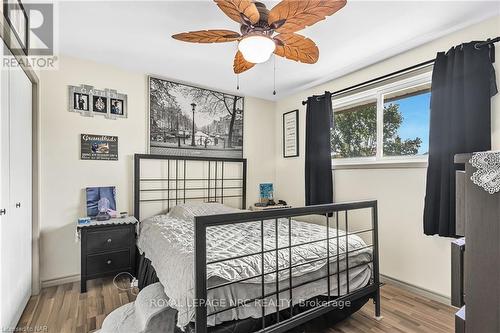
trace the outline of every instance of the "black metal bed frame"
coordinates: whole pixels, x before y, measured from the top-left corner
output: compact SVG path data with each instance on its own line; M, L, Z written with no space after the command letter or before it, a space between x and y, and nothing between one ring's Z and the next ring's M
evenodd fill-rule
M228 158L185 156L186 157L147 154L134 154L134 216L140 221L140 210L142 202L159 202L163 201L167 202L167 211L172 206L191 200L204 200L211 203L219 200L223 204L225 198L241 198L241 209L246 209L246 201L247 163L246 159L240 158ZM141 160L167 160L167 177L161 178L141 178ZM208 177L204 178L190 178L186 177L187 172L186 165L186 161L194 161L207 162L208 170ZM241 164L242 168L242 178L227 178L224 173L224 166L229 163L234 163ZM141 199L141 193L149 191L167 193L167 198ZM140 187L142 182L166 182L166 188L144 189ZM186 193L193 190L207 191L205 196L189 197ZM242 194L236 195L224 195L224 190L240 190ZM201 187L190 187L189 182L202 182L206 184ZM241 186L228 186L227 181L237 181L241 182ZM175 170L175 177L170 177L171 168ZM171 191L175 191L175 196L170 196ZM215 166L214 174L212 174L212 166ZM170 186L173 181L175 186ZM218 172L220 166L221 172ZM224 183L226 181L226 187Z
M373 299L375 306L375 316L380 318L380 289L378 243L377 201L363 201L358 202L320 205L267 211L247 212L195 217L195 269L196 333L207 333L207 317L259 300L264 300L269 297L281 294L288 291L290 300L292 300L292 290L303 285L325 279L327 284L328 296L328 301L316 307L295 315L290 311L291 317L280 321L279 306L276 306L276 324L266 327L264 305L262 309L262 329L258 332L284 332L324 314L336 309L341 301L353 301L369 296ZM210 227L259 221L261 225L261 250L255 253L227 258L207 263L206 230ZM210 287L207 286L207 265L240 258L261 255L263 266L265 252L275 252L276 258L276 270L267 273L261 266L261 274L247 278ZM299 265L311 264L311 261L294 265L290 258L288 267L279 268L278 259L278 251L287 249L291 258L292 248L317 242L327 242L327 254L325 258L315 259L315 261L326 260L327 275L297 284L292 284L292 269ZM261 296L211 313L207 313L207 294L209 290L242 282L261 277ZM306 215L323 215L326 219L326 237L321 239L303 243L291 244L291 218ZM372 244L368 246L372 248L372 260L349 268L349 253L361 250L361 248L349 251L347 246L342 254L339 250L339 239L344 237L348 245L348 236L367 232L372 232ZM275 248L268 250L264 250L264 223L274 223L277 227L278 219L288 219L289 226L288 238L288 246L278 246L278 230L275 226ZM373 264L373 274L369 284L354 291L350 291L349 280L349 271L354 268L369 264ZM348 210L371 209L372 227L349 233ZM275 279L276 291L265 294L264 289L264 275L276 274L284 270L289 270L289 287L280 288L279 279ZM341 212L345 212L345 235L330 236L330 216L335 213L336 230L339 230L339 216ZM330 277L337 276L338 295L331 295ZM342 296L340 285L340 277L342 273L346 273L346 293ZM333 238L337 240L337 250L334 256L330 255L330 242ZM337 273L330 273L330 267L331 259L336 259ZM345 270L340 270L340 258L345 258L346 266Z
M195 306L195 327L197 333L207 333L207 317L257 301L262 299L262 329L258 332L284 332L338 308L340 302L351 302L365 298L372 298L375 304L375 316L380 318L380 292L378 234L377 201L362 201L356 202L320 205L294 208L204 216L195 217ZM212 163L221 164L224 171L224 163L241 163L243 170L241 192L241 198L241 208L246 208L246 176L247 168L246 159L165 156L161 155L136 154L134 158L134 199L135 215L139 220L140 204L149 199L141 199L141 193L145 191L141 187L141 183L152 179L141 178L141 159L168 160L167 178L153 179L167 182L167 188L156 190L171 192L170 182L175 182L175 197L170 197L152 200L167 201L169 207L172 200L177 204L192 199L224 202L224 173L211 175L209 170ZM249 222L260 222L261 232L261 244L260 251L245 255L241 255L214 261L207 261L207 249L206 236L207 228ZM277 302L275 323L266 327L264 300L275 295L279 302L280 294L288 292L291 302L294 288L325 279L327 284L327 302L299 313L290 312L289 318L280 319L280 309ZM260 255L264 266L264 253L274 252L276 257L276 269L267 273L261 266L261 274L243 279L209 287L207 283L207 266L219 262ZM326 242L327 249L325 257L313 261L326 261L326 275L296 284L292 283L292 269L298 266L312 263L312 261L293 265L291 248L319 242ZM261 277L261 296L209 313L207 309L207 295L210 290ZM326 235L320 239L303 243L291 244L291 222L293 217L316 215L324 216L326 220ZM208 195L204 197L192 197L186 196L187 185L190 179L186 177L186 161L193 160L208 162L209 168L208 177L195 179L207 183L206 187L196 189L207 190ZM355 268L372 263L372 276L368 285L353 291L350 290L349 271ZM371 208L371 228L349 232L348 211ZM276 289L272 293L265 293L264 284L264 276L276 273L289 269L288 287L280 288L279 278L275 279ZM372 244L362 248L351 250L347 247L349 235L372 232ZM372 261L349 267L349 253L372 247ZM275 223L275 249L264 249L264 223ZM278 219L288 219L288 245L279 247ZM339 217L341 213L345 213L345 235L330 236L331 217L335 216L335 228L339 231ZM290 258L288 267L279 268L278 255L279 250L287 250ZM331 279L335 275L337 279L337 295L331 295ZM346 277L346 293L342 294L340 285L342 272ZM346 250L340 254L339 241L344 237L346 244ZM170 162L175 160L175 178L170 177ZM330 255L331 240L336 240L336 255ZM336 260L337 269L335 273L330 272L330 260ZM340 262L345 258L346 268L340 271ZM180 179L178 171L181 164L183 173ZM216 195L219 188L221 195ZM215 195L211 195L212 189ZM290 309L294 304L290 303Z

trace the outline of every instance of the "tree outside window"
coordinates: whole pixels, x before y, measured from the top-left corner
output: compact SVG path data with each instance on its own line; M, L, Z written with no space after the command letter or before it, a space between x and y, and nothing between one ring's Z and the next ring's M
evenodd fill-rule
M383 107L383 156L400 156L425 155L428 151L429 112L430 96L430 85L423 86L386 95L382 97L384 102ZM373 99L334 110L334 121L331 138L332 150L332 155L334 159L367 157L375 157L377 153L377 99Z

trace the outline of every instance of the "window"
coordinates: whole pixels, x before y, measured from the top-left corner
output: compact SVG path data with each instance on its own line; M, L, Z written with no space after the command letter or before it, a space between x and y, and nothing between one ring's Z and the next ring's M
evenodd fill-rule
M428 153L428 144L430 108L430 83L425 85L410 88L384 95L384 106L383 115L384 119L383 138L383 152L384 156L424 155Z
M356 104L352 104L346 107L335 110L334 115L334 129L332 133L332 154L333 158L344 158L371 157L376 155L376 123L377 99L371 99Z
M334 121L331 138L332 148L332 158L336 164L366 163L415 160L424 161L428 152L429 123L430 113L430 72L412 78L403 80L333 100Z

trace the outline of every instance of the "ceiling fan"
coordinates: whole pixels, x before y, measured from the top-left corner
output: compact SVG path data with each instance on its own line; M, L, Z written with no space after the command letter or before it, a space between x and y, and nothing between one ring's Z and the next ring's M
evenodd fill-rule
M215 30L202 30L176 34L171 37L175 39L187 42L200 43L207 43L238 42L238 50L235 57L233 67L234 73L239 74L251 68L256 64L266 62L273 53L291 60L311 64L316 63L319 57L319 50L315 43L310 39L295 33L322 20L338 11L346 5L346 0L283 0L270 10L261 2L246 0L214 0L220 9L230 18L240 24L240 33L234 31L221 29Z

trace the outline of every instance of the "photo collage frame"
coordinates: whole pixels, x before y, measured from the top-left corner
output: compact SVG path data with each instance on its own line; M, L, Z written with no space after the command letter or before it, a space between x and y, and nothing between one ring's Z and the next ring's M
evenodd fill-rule
M100 90L88 85L82 85L80 86L69 86L69 111L79 113L83 116L92 117L96 115L101 115L108 119L127 118L127 94L118 93L116 90L108 89Z

